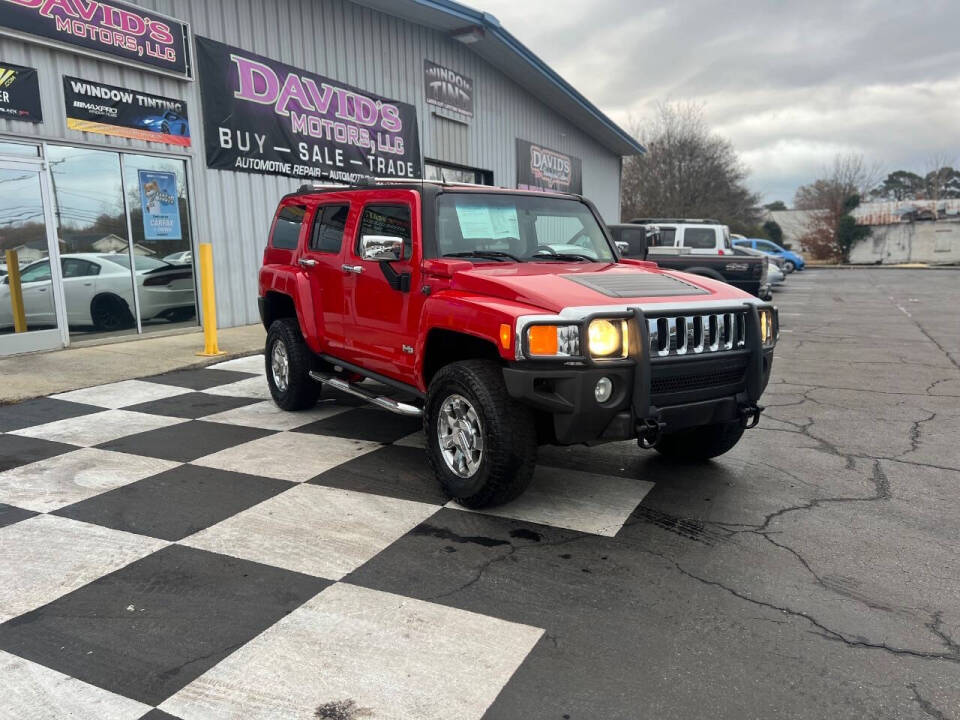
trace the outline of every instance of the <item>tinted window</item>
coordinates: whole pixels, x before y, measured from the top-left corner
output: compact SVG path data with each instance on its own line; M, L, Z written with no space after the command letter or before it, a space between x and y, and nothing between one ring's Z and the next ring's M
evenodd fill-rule
M361 218L358 241L365 235L380 235L404 238L405 248L409 247L411 238L411 219L409 207L393 205L370 205L365 207ZM405 249L404 256L409 258L409 254Z
M642 245L646 232L646 228L625 228L620 231L620 241L628 243L629 249L624 255L641 255Z
M676 232L676 228L660 227L659 241L657 244L664 247L669 247L674 245Z
M344 229L349 211L349 205L330 205L318 207L310 246L312 250L323 252L338 253L340 252Z
M713 249L716 245L716 235L714 229L710 228L686 228L683 237L683 246L695 249Z
M61 262L64 278L91 276L97 275L100 270L99 266L91 262L76 258L63 258Z
M297 249L300 230L306 211L304 206L292 205L294 206L284 206L278 213L274 228L271 244L274 248L283 249Z

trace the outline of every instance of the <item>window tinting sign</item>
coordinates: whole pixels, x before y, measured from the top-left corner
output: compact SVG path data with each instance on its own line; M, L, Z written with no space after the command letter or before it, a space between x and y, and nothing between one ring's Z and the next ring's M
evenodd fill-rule
M440 66L428 60L424 60L424 78L426 102L432 105L473 117L474 108L473 104L474 92L472 79L451 69Z
M187 25L158 13L116 0L107 2L95 0L0 0L0 32L14 35L25 34L40 38L46 44L71 46L178 75L189 76L186 47Z
M526 190L567 192L578 194L582 194L582 164L580 158L556 151L521 139L517 139L517 188Z
M0 62L0 118L38 123L42 121L42 117L38 78L36 69L7 63Z
M90 132L188 147L191 143L186 103L181 100L163 97L105 84L64 76L63 80L68 129Z

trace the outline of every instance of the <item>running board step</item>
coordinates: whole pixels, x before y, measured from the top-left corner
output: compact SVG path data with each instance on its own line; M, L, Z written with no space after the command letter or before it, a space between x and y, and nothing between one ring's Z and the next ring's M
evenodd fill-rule
M411 417L418 417L422 415L421 409L413 405L399 402L391 398L375 395L357 387L350 383L329 374L317 371L309 371L311 379L340 391L356 396L374 405L394 413Z

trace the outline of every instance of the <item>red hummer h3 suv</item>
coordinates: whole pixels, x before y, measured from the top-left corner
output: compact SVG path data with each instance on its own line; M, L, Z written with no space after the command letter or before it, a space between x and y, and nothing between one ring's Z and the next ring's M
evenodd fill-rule
M572 444L637 439L640 446L685 460L711 458L730 450L760 418L759 398L769 379L778 329L776 308L719 281L658 268L654 262L624 259L593 205L579 196L412 181L377 181L362 187L306 186L280 200L259 275L259 307L267 335L265 357L268 384L277 406L290 411L315 405L323 384L360 397L388 411L423 417L428 461L446 492L462 505L475 508L506 502L518 496L531 481L538 444Z

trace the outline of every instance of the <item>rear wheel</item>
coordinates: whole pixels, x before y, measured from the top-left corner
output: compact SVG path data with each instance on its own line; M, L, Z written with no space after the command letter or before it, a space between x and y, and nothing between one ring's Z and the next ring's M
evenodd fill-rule
M783 267L784 272L788 274L793 272L796 268L794 262L790 260L785 260Z
M265 362L267 379L272 398L279 408L290 411L306 409L315 406L321 392L321 386L309 377L309 372L313 366L313 356L303 338L296 320L292 318L280 318L272 323L268 331L265 349Z
M529 409L511 399L504 385L501 368L494 361L472 360L447 365L437 372L430 384L426 400L424 418L428 459L435 474L448 495L465 507L480 508L505 503L519 496L531 482L536 459L536 437L534 419Z
M101 295L94 298L91 304L91 317L96 330L103 332L113 332L128 329L134 326L135 322L127 304L123 299L115 295Z
M663 435L654 446L658 452L672 459L686 461L703 461L724 454L733 448L742 437L744 430L739 421L701 426Z

